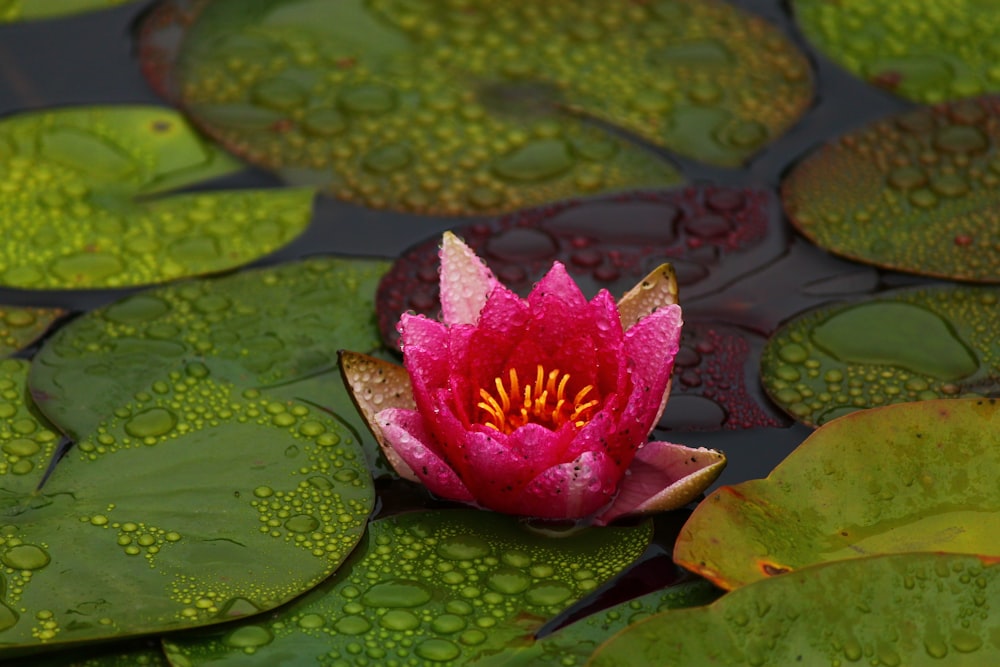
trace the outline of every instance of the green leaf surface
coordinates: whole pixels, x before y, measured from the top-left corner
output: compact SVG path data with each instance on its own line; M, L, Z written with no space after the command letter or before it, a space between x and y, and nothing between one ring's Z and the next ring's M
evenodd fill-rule
M991 96L911 110L870 124L824 145L792 168L782 183L782 200L794 225L814 243L831 252L868 264L925 275L978 282L1000 282L1000 251L996 231L1000 226L998 195L1000 191L1000 96Z
M750 585L728 594L706 607L665 612L634 624L605 644L588 664L592 667L631 667L639 665L670 665L674 667L702 667L706 665L856 665L927 667L978 667L1000 663L1000 640L991 611L1000 605L1000 567L995 560L985 561L966 555L924 553L873 557L825 564Z
M309 189L255 190L163 195L166 190L198 184L211 178L240 171L241 165L198 137L177 112L157 107L105 106L18 113L0 120L0 231L6 241L0 246L0 285L27 289L120 287L157 283L187 276L227 270L260 258L286 244L303 231L310 220L313 192Z
M27 20L52 18L79 13L103 9L130 2L132 0L0 0L0 24L17 22Z
M1000 5L988 0L953 0L943 3L932 0L795 0L792 4L798 22L807 38L828 56L853 73L900 96L923 103L936 103L1000 90L1000 69L997 65L1000 49Z
M510 647L525 644L546 621L631 564L645 549L652 534L650 522L631 527L590 529L567 537L546 537L528 530L515 517L473 510L402 514L370 523L365 551L357 553L333 578L279 612L244 623L225 626L204 636L180 635L165 640L166 653L174 667L202 665L278 666L306 664L367 665L377 664L462 665Z
M54 448L55 434L9 397L14 413L5 423L4 462L0 469L2 527L0 531L0 658L54 645L212 624L273 608L306 591L336 570L361 537L375 498L361 450L344 427L307 405L271 398L254 389L241 390L212 376L204 365L193 360L135 392L62 458L38 492L42 460ZM22 394L27 362L7 360L9 392Z
M275 397L304 400L335 410L335 417L362 438L374 458L378 448L340 383L336 355L337 349L374 350L380 346L373 305L376 282L389 265L382 261L317 258L211 279L192 281L143 292L82 316L58 331L36 356L30 384L38 408L74 438L85 435L150 380L184 360L200 360L214 377L239 386L272 391Z
M151 638L143 640L121 641L87 650L80 647L31 656L3 663L8 667L170 667L157 639Z
M727 589L817 563L885 553L935 551L972 554L1000 558L1000 404L993 399L956 399L907 403L857 412L828 423L816 431L766 478L719 488L697 507L681 531L674 550L674 561Z
M147 19L140 52L155 86L177 101L203 128L245 159L278 172L291 182L315 184L336 197L374 207L435 214L466 215L507 211L578 195L675 184L682 179L672 165L608 128L607 124L643 140L713 164L738 165L793 123L809 104L812 85L807 61L781 33L761 20L715 0L592 5L565 0L538 3L476 0L459 4L381 0L266 0L248 10L246 0L173 0ZM187 31L178 53L171 38L175 30Z
M8 356L30 345L45 333L54 322L65 315L67 311L57 308L41 308L17 306L0 306L0 356Z
M793 318L772 334L761 356L761 381L770 398L793 417L813 426L860 409L902 402L977 395L995 395L1000 387L1000 288L939 285L885 293L856 302L825 306Z

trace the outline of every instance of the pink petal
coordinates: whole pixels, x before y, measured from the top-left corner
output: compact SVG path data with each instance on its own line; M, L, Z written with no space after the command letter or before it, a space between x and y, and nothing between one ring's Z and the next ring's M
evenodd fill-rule
M402 460L429 491L443 498L465 502L472 502L473 496L454 471L436 454L432 436L427 431L420 413L410 410L391 408L378 413L376 417L387 445L392 451L392 455L386 455L391 464L394 458Z
M534 307L540 299L547 297L555 297L567 304L570 308L576 310L583 309L586 304L586 300L577 284L568 274L563 264L556 260L548 272L533 288L528 296L528 302Z
M640 449L623 479L613 505L594 520L596 525L605 525L620 516L665 511L682 507L696 499L720 474L726 463L726 458L721 452L703 448L694 449L666 442L650 442Z
M659 419L664 407L675 357L679 348L682 321L680 306L670 305L648 315L631 328L625 335L626 356L632 362L630 366L633 385L633 393L622 415L622 423L639 425L648 434Z
M607 504L613 496L621 474L611 461L602 452L586 452L571 462L549 468L530 482L515 504L505 511L510 513L543 518L582 518L594 513Z
M442 310L442 320L446 325L461 324L475 324L491 291L498 282L485 264L460 238L450 232L444 232L440 253L441 264L440 281L440 298Z

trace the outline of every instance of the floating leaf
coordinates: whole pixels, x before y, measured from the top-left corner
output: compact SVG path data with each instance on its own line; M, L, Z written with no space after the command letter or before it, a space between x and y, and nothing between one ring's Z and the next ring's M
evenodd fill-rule
M291 182L317 184L337 197L373 207L442 214L467 214L508 211L576 195L673 184L681 179L672 166L606 128L605 122L650 142L711 163L736 166L793 123L811 100L811 81L807 61L781 33L763 21L716 0L676 0L591 6L567 0L549 1L542 12L536 3L475 0L458 5L424 2L340 0L270 0L247 11L245 0L172 0L151 15L144 25L140 50L148 78L160 91L177 102L207 131L248 161L276 170Z
M970 395L992 395L1000 390L1000 289L940 285L888 293L861 301L823 307L794 318L773 334L762 354L761 380L771 399L795 418L813 426L859 409L900 402Z
M0 121L0 227L5 241L0 247L0 285L33 289L56 288L106 288L156 283L196 274L221 271L245 264L281 247L304 230L310 220L313 192L307 189L233 191L162 196L165 190L194 184L216 176L240 171L240 165L197 137L176 112L156 107L121 106L73 108L16 114Z
M935 103L1000 90L1000 69L996 65L1000 52L1000 8L995 3L978 0L960 0L944 3L927 0L840 0L833 2L818 0L794 0L793 6L797 20L806 36L821 50L845 68L877 85L903 97L925 103Z
M57 308L42 308L11 306L0 306L0 356L8 356L28 346L45 333L55 321L65 315L65 311Z
M767 478L719 488L697 507L680 533L674 552L674 561L728 589L816 563L891 552L940 551L977 554L1000 558L1000 445L1000 403L992 399L954 399L901 404L854 413L824 425L781 463Z
M231 624L202 637L187 635L165 639L166 652L175 665L274 665L290 654L300 660L349 665L384 664L414 660L419 664L460 665L528 641L544 622L631 564L645 549L652 533L650 522L638 526L591 529L567 537L553 538L529 531L514 517L472 510L402 514L370 523L365 553L357 555L329 581L277 613L240 624Z
M868 558L825 564L750 585L728 594L709 606L662 613L629 627L598 650L589 665L593 667L619 667L638 665L669 665L677 667L700 667L704 665L905 665L913 667L959 666L974 667L1000 662L1000 643L990 611L1000 605L1000 569L995 560L982 561L972 556L922 553Z
M126 3L132 0L0 0L0 24L9 23L26 20L51 18L107 8Z
M980 282L1000 282L1000 249L998 199L1000 188L1000 161L997 157L1000 140L1000 97L987 97L934 107L922 108L884 119L827 144L793 168L783 183L783 201L793 223L812 241L826 250L866 263L920 274Z
M0 535L0 588L6 592L0 607L0 657L5 658L46 646L210 624L270 609L303 593L333 572L361 538L373 501L373 490L361 451L343 426L304 404L270 398L254 389L242 391L211 376L205 365L192 360L135 393L61 459L38 492L41 463L52 450L56 435L15 401L22 394L27 362L7 360L4 396L13 415L4 424L0 508L5 518Z

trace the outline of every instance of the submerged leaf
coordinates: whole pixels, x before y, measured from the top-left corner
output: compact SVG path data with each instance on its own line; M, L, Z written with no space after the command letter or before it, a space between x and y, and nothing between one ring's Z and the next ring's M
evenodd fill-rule
M674 549L674 561L728 589L813 564L885 553L920 551L942 551L1000 557L1000 402L984 399L956 399L909 403L856 412L822 426L765 478L719 488L697 507L682 530Z

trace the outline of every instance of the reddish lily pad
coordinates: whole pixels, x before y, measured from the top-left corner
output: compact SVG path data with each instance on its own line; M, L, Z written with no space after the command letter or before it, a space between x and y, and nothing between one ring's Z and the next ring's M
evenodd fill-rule
M858 412L830 422L815 432L766 478L719 488L697 507L682 530L674 549L674 561L727 589L818 563L886 553L936 551L975 554L1000 560L1000 428L1000 402L992 399L958 399L907 403Z
M806 36L821 50L853 73L900 96L923 103L934 103L1000 91L1000 69L997 65L1000 49L1000 7L994 3L971 0L943 3L925 0L840 0L833 2L818 0L794 0L793 6L797 20Z
M57 439L53 428L24 405L27 361L0 361L3 406L7 416L0 430L0 512L5 516L0 541L0 659L67 644L208 625L271 609L305 592L335 571L362 535L375 497L359 445L350 440L347 429L315 408L222 383L201 362L187 361L168 373L152 374L125 399L43 477Z
M856 302L823 307L794 318L773 334L761 356L761 380L770 397L794 418L814 426L859 409L900 402L973 395L993 395L1000 392L1000 314L1000 289L943 285L899 291Z
M1000 642L991 611L1000 605L1000 567L996 560L963 555L922 553L873 557L820 565L745 587L724 596L709 606L661 613L629 627L599 649L588 664L594 667L621 667L639 665L670 665L676 667L701 667L705 665L865 665L935 667L939 665L977 667L1000 662Z
M28 346L44 334L54 322L66 314L64 310L56 308L42 308L11 306L0 306L0 356L8 356Z
M602 287L619 296L665 261L672 265L684 301L728 282L783 252L782 222L774 196L764 191L706 186L654 192L640 192L580 201L568 201L458 228L454 232L482 257L500 281L524 297L556 260L562 262L588 298ZM440 307L438 283L438 236L408 249L393 265L380 284L377 300L379 326L386 344L395 347L399 343L396 325L402 313L409 311L435 317Z
M147 76L158 90L181 105L208 132L248 161L276 170L290 182L317 184L336 197L374 207L440 214L469 214L508 211L571 196L641 187L661 187L681 180L671 165L590 119L598 119L647 141L714 164L738 165L787 128L809 105L812 85L808 63L787 38L767 23L717 0L676 0L591 6L567 0L549 1L541 12L536 3L471 0L460 4L346 0L272 0L247 13L244 0L172 0L151 15L143 27L140 51Z
M303 660L349 665L404 663L454 665L470 664L512 646L530 643L535 632L549 619L631 564L645 549L652 533L650 522L631 527L592 529L566 537L547 537L529 531L514 518L480 511L462 510L399 515L371 523L366 547L331 579L281 611L240 624L231 624L205 635L176 635L165 640L166 652L174 665L275 665L285 656L294 655Z
M79 13L103 9L126 3L133 0L0 0L0 24L28 20L52 18Z
M241 170L241 165L199 138L176 112L156 107L121 106L72 108L15 114L0 121L0 227L5 241L0 247L0 285L31 289L60 288L106 288L158 283L186 276L222 271L253 261L285 245L306 228L310 218L313 193L310 189L256 190L164 195L165 191Z
M817 245L848 258L901 271L977 282L1000 282L1000 215L996 201L1000 185L1000 97L987 97L938 106L921 108L875 122L824 146L796 166L784 180L782 196L789 216L800 231Z

